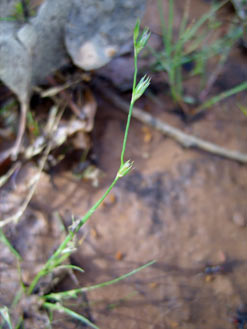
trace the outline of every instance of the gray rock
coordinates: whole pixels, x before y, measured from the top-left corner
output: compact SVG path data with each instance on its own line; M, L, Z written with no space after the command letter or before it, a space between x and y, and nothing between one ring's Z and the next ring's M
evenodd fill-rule
M146 1L140 0L133 1L123 0L46 0L41 5L36 16L31 18L26 24L21 25L16 22L10 22L0 21L0 79L21 98L25 98L29 95L31 87L41 82L50 74L67 63L71 58L74 63L85 70L96 69L106 64L116 55L121 53L123 47L131 36L136 19L143 13ZM8 15L10 11L7 1L3 1L0 5L1 17Z
M20 101L26 101L30 90L31 78L31 58L30 53L23 43L19 40L17 35L21 28L18 23L4 21L0 23L0 77L7 86L14 92L18 95Z
M98 69L109 62L114 56L122 53L122 47L131 36L137 18L144 12L145 0L97 0L44 0L38 9L35 16L30 18L28 22L22 24L14 21L0 20L0 78L18 97L21 104L21 114L16 141L11 153L14 158L18 154L25 127L26 114L32 87L43 81L46 77L71 60L78 66L86 70ZM8 2L4 0L0 4L0 17L6 17L12 13L15 7L15 1ZM0 154L0 162L9 155L9 151Z
M246 224L246 220L243 214L239 212L235 212L233 215L232 220L235 225L239 227L245 227L247 223Z
M65 31L65 40L67 49L75 64L86 70L96 69L106 64L117 54L122 53L122 49L127 40L132 33L135 21L142 14L144 7L144 1L131 1L122 0L118 1L110 0L101 1L95 0L89 3L78 0L74 0L74 4L69 16L69 24L66 24Z

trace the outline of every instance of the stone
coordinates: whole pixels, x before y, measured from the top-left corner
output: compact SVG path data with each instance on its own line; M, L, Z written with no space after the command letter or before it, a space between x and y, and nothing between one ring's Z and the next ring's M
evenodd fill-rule
M45 0L39 7L35 16L30 18L25 24L15 21L0 21L0 78L20 99L27 98L30 93L32 87L38 84L55 71L72 60L74 64L86 70L98 69L109 62L114 57L122 53L125 45L131 37L137 17L141 16L145 8L145 1L141 0L132 1L120 0ZM0 6L1 17L7 17L14 9L17 1L1 1Z
M233 215L232 220L235 225L239 227L245 227L247 223L246 224L246 220L244 216L244 215L239 212L235 212Z
M23 17L23 22L18 22L15 13L17 2L13 1L8 5L6 1L0 2L0 26L0 78L17 96L20 102L21 113L17 135L14 146L0 154L0 162L10 155L15 159L20 150L21 142L25 129L25 125L31 91L33 87L39 84L55 71L71 61L76 65L85 70L95 70L110 62L113 57L123 52L123 47L131 36L136 20L144 12L145 0L128 1L124 0L46 0L41 3L33 17L29 18ZM5 19L12 13L12 20Z
M29 53L25 45L18 40L17 35L20 26L17 22L12 22L2 21L0 24L0 77L3 81L12 91L18 95L20 101L27 99L30 90L31 80L31 58Z

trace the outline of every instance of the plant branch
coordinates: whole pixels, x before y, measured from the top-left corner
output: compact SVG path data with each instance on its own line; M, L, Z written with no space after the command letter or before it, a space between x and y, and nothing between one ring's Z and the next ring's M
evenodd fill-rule
M242 153L238 151L230 150L226 148L219 146L215 144L185 133L178 129L156 118L142 110L134 106L132 113L133 117L150 126L158 130L162 133L171 138L175 140L185 148L195 148L226 158L237 161L246 165L247 161L247 154ZM120 97L113 92L109 88L106 90L104 90L104 94L112 103L125 112L127 112L128 108L128 104Z

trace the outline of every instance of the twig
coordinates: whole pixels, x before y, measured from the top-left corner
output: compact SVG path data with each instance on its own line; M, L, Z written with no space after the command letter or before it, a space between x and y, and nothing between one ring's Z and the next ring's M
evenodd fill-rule
M60 93L61 98L68 103L69 106L76 116L80 118L81 119L85 119L85 117L83 113L77 105L73 101L70 94L66 92L66 89L75 84L81 81L82 80L77 80L73 82L65 84L60 90L57 88L60 88L56 86L56 80L51 77L49 77L48 80L51 84L55 86L49 93L49 91L45 93L43 97L49 97L50 92L52 91L54 94L52 95L55 95L55 93Z
M1 221L0 222L0 228L1 228L10 223L13 222L17 223L23 214L31 200L35 192L46 162L52 146L52 141L51 139L48 143L40 162L39 169L38 171L32 179L31 183L31 187L27 194L27 195L24 201L15 214ZM52 119L50 135L52 136L54 132L57 128L59 122L61 118L62 112L63 114L63 108L57 116L53 115ZM57 109L56 107L56 111L57 113Z
M247 154L242 153L237 151L230 150L207 141L203 140L192 135L187 134L176 128L156 118L142 110L134 106L133 113L133 117L150 126L158 130L162 133L171 138L175 140L179 143L186 148L195 148L203 150L210 153L243 163L247 163ZM105 88L102 94L108 98L112 103L125 112L128 112L129 105L124 100L109 89Z
M0 177L0 188L5 184L12 175L18 168L19 170L21 165L20 162L18 162L12 166L6 174Z

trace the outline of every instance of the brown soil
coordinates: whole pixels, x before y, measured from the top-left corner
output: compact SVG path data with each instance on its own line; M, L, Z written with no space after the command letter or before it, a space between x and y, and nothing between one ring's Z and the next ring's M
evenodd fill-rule
M233 320L240 305L247 302L246 274L247 270L247 208L246 204L247 182L246 167L235 162L195 150L186 150L172 140L134 120L130 130L126 158L134 161L135 169L118 183L111 194L82 230L83 239L77 251L71 258L71 263L81 266L86 274L76 275L80 286L87 286L112 279L155 259L154 265L115 285L93 291L66 304L88 317L102 329L170 329L174 328L195 329L226 329L234 328ZM126 119L126 115L100 98L92 140L94 144L93 152L104 175L99 180L99 186L95 188L90 182L77 181L71 173L63 171L53 175L52 181L47 173L43 175L29 208L15 230L16 241L11 241L30 266L24 269L24 282L29 283L31 277L59 243L58 225L54 222L54 213L59 212L67 223L72 215L81 216L98 200L114 177L119 166L119 160ZM189 133L222 146L247 153L247 119L237 107L237 103L244 104L247 95L240 94L219 104L207 112L203 118L187 125L172 112L174 105L166 93L158 92L158 103L145 98L139 104L155 116ZM10 303L18 286L16 276L8 282L8 292L5 286L11 272L7 266L13 266L13 259L7 260L8 255L6 250L1 255L3 267L0 271L0 285L1 301ZM245 69L246 59L237 49L232 56L221 80L227 85ZM58 314L53 328L80 328L84 326L73 320L66 320L64 315ZM56 289L71 289L77 286L70 275ZM41 328L39 314L39 319L28 327ZM47 245L38 261L37 254L41 253L42 245ZM151 26L154 21L147 18L147 24ZM205 4L200 4L198 11L203 10ZM22 244L28 240L28 248ZM223 88L218 83L217 88Z

